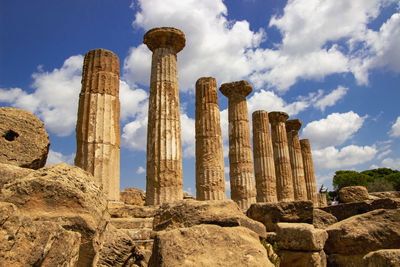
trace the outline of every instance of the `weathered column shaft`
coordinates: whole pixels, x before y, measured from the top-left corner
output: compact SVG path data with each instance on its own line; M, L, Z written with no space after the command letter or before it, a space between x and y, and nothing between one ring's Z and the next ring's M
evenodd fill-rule
M292 172L294 195L295 200L307 200L307 192L305 182L303 161L302 156L299 136L298 133L301 127L301 121L297 119L291 120L286 121L286 128L287 132L288 144L290 159Z
M287 113L281 112L270 112L269 117L271 125L271 133L274 156L274 160L276 173L277 187L277 195L279 201L293 201L294 197L292 175L288 146L286 130L285 123L288 117Z
M76 128L77 151L74 164L93 174L95 180L98 185L102 185L105 193L109 200L118 201L120 188L120 130L119 119L120 113L119 90L119 60L117 56L110 51L103 49L96 49L88 52L85 56L82 75L82 89L79 97L78 116Z
M251 204L256 202L256 194L253 170L253 160L251 146L250 128L249 123L246 96L251 93L252 89L250 84L244 81L222 84L220 90L224 95L228 97L228 109L229 131L229 155L230 171L231 199L233 200L238 204L240 208L245 209L249 208Z
M168 203L183 199L183 184L181 142L181 128L179 108L179 97L177 63L177 54L184 46L184 36L182 32L176 29L170 28L156 28L147 32L144 37L144 42L153 53L152 60L149 103L148 118L147 147L146 205L158 205L164 203ZM177 46L176 42L182 42L181 46Z
M307 196L308 200L310 200L316 205L318 205L318 198L317 194L316 181L314 169L312 156L310 143L308 139L302 139L300 141L304 167L305 179L307 192Z
M255 175L257 196L256 197L257 202L277 202L276 183L276 179L275 168L272 144L270 133L269 121L267 111L259 110L252 113L253 132L253 142L254 164Z
M196 141L196 200L219 200L226 199L224 166L223 147L220 123L220 112L218 102L218 97L216 84L216 80L211 77L202 77L196 83L196 100L195 119Z

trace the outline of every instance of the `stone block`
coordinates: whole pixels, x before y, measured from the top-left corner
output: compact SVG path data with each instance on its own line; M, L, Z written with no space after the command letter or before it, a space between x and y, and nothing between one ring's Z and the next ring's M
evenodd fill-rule
M314 209L313 214L314 218L313 219L313 223L314 227L320 229L324 229L329 226L337 222L338 221L336 217L331 214L320 209Z
M361 201L368 200L369 196L368 191L364 186L347 186L349 187L344 187L340 189L338 193L339 201L343 203L359 202Z
M143 206L145 203L145 192L142 190L135 188L130 188L128 187L124 189L126 190L121 191L120 194L120 201L124 202L125 204L132 205L136 205Z
M363 257L364 265L364 266L369 267L377 267L381 266L390 267L396 267L400 266L400 249L384 249L382 250L374 251L369 253Z
M325 254L323 250L322 251L314 252L293 251L287 250L280 250L278 254L279 254L280 258L281 258L280 267L326 267L327 265L327 259Z
M315 229L313 225L309 224L301 223L277 223L277 237L279 249L289 250L312 251L318 251L323 250L325 242L328 237L327 231L320 229Z

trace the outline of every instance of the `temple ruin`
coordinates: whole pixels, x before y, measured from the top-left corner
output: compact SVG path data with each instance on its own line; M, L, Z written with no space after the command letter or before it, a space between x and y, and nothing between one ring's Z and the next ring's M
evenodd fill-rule
M304 139L300 140L302 156L303 160L304 168L305 180L307 192L307 196L308 200L310 200L316 205L318 205L318 200L315 175L313 163L312 156L311 148L309 139Z

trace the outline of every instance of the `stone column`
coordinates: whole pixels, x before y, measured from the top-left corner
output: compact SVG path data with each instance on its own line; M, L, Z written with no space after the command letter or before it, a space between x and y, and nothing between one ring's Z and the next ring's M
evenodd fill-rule
M119 181L120 177L120 130L119 119L120 113L119 90L119 59L113 52L103 49L96 49L90 51L85 55L82 74L82 86L79 98L78 115L76 130L77 151L75 158L75 165L93 174L95 180L98 185L102 185L108 200L119 201L120 187Z
M215 78L209 77L204 77L197 80L196 85L196 105L195 114L196 146L196 200L221 200L226 199L224 166L223 147L220 123L220 112L218 102L218 98L216 82Z
M257 202L277 202L276 185L276 178L274 161L272 144L270 132L268 113L263 110L259 110L252 113L253 134L253 141L254 163L257 196L256 197Z
M158 205L164 203L169 203L183 199L183 183L182 164L181 141L181 129L179 105L178 72L177 74L177 53L183 49L185 45L185 35L178 29L164 27L151 29L144 36L143 42L153 52L152 59L148 116L147 145L146 205Z
M271 125L271 133L274 156L274 160L276 173L277 187L277 195L279 201L293 201L294 197L292 175L288 145L287 138L285 123L288 118L288 114L283 112L270 112L269 117Z
M227 83L221 85L220 90L222 94L228 97L228 109L229 131L229 153L230 173L231 195L231 199L235 201L241 209L248 209L252 203L256 203L256 194L253 170L253 160L251 146L250 128L247 107L246 96L250 94L252 90L251 85L245 81L241 81L237 82Z
M288 141L288 145L291 165L293 182L294 194L294 200L307 200L307 192L305 182L303 162L299 137L298 132L300 130L302 123L299 119L295 119L286 121L286 128Z
M308 200L310 200L316 205L318 205L318 198L317 194L316 181L313 164L311 149L310 143L308 139L302 139L300 141L304 167L305 181L306 182L307 196Z

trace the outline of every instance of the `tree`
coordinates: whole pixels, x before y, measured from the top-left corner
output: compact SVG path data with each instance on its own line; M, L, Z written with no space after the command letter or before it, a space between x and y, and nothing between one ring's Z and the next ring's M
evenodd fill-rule
M339 190L343 187L350 186L367 186L367 185L371 178L370 176L360 173L356 171L346 170L342 171L336 171L334 176L333 179L333 185L335 189L335 190Z

